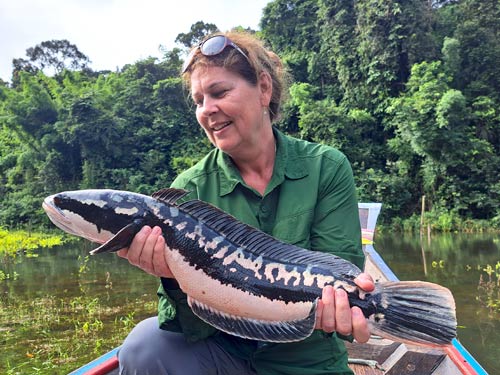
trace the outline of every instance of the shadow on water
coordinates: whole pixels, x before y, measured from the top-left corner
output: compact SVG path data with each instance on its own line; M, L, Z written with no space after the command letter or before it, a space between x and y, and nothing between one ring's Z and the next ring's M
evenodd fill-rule
M500 260L500 236L491 234L444 234L421 237L409 234L391 235L386 233L378 236L375 240L375 247L387 263L401 280L425 280L443 285L451 290L455 298L457 307L458 333L458 339L467 349L490 374L500 374L500 367L498 359L500 355L500 288L497 277L500 277L500 269L495 267ZM489 296L497 303L497 308L488 308L484 289L478 288L480 280L487 281L489 277L487 271L488 264L492 267L493 294Z
M4 275L0 283L0 374L66 374L78 367L119 344L134 325L146 317L156 314L158 280L129 265L127 261L113 254L87 255L92 245L84 240L75 244L40 250L32 256L22 255L0 258L0 273Z

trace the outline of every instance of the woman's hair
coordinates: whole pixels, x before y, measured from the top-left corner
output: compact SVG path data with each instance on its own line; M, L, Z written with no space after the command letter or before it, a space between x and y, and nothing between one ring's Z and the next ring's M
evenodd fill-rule
M222 67L239 75L252 85L256 85L261 72L265 71L269 74L272 80L272 94L269 106L270 118L272 122L277 119L280 113L281 104L284 100L287 90L288 76L279 57L274 53L265 48L262 41L252 34L246 32L233 31L224 33L217 33L213 35L223 35L227 37L240 48L247 55L248 59L244 56L236 49L228 46L219 54L211 56L204 56L201 52L197 45L191 64L182 77L186 86L189 87L192 72L199 67L206 67L213 66ZM205 40L211 37L209 35Z

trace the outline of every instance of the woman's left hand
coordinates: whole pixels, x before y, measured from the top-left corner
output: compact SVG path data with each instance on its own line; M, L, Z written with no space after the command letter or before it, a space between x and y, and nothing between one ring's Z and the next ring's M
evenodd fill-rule
M341 289L335 289L331 286L328 286L323 289L322 295L322 299L318 301L316 320L316 329L321 329L326 332L337 332L345 336L352 335L356 341L363 343L368 341L370 337L370 333L367 322L360 308L355 306L351 308L348 300L347 293ZM374 282L370 275L362 272L354 281L360 288L367 292L373 291L374 287Z

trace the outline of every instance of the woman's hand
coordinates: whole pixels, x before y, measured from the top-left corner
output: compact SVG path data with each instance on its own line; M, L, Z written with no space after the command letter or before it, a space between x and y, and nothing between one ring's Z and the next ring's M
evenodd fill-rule
M146 272L155 276L169 278L173 278L174 277L169 267L166 259L165 240L162 234L161 228L156 226L152 228L148 226L144 226L135 236L129 248L122 249L117 252L119 256L127 259L132 264L140 268Z
M322 295L322 299L318 301L316 320L316 328L321 329L326 332L337 332L345 336L352 335L356 341L363 343L368 341L370 337L370 333L367 322L360 308L355 306L350 308L347 293L341 289L334 290L333 286L328 286L323 289ZM373 291L374 287L374 282L370 275L362 272L354 281L360 288L367 292Z

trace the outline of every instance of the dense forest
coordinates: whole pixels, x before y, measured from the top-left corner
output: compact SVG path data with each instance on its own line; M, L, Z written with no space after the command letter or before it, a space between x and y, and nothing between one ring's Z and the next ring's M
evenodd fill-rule
M275 0L266 5L257 33L269 47L281 56L292 76L290 92L278 127L295 136L332 145L343 151L352 163L361 201L384 202L383 220L397 224L404 219L419 217L423 195L429 215L437 229L452 230L479 222L490 228L500 228L500 3L496 0ZM89 67L91 59L66 40L45 41L27 50L26 57L14 59L11 83L0 81L0 226L9 227L48 224L40 205L44 196L63 190L106 187L149 193L168 185L178 173L198 161L211 147L196 122L192 105L179 77L180 67L189 47L208 33L216 31L218 26L200 21L176 38L179 48L164 50L162 59L151 58L129 64L117 71L94 71Z

